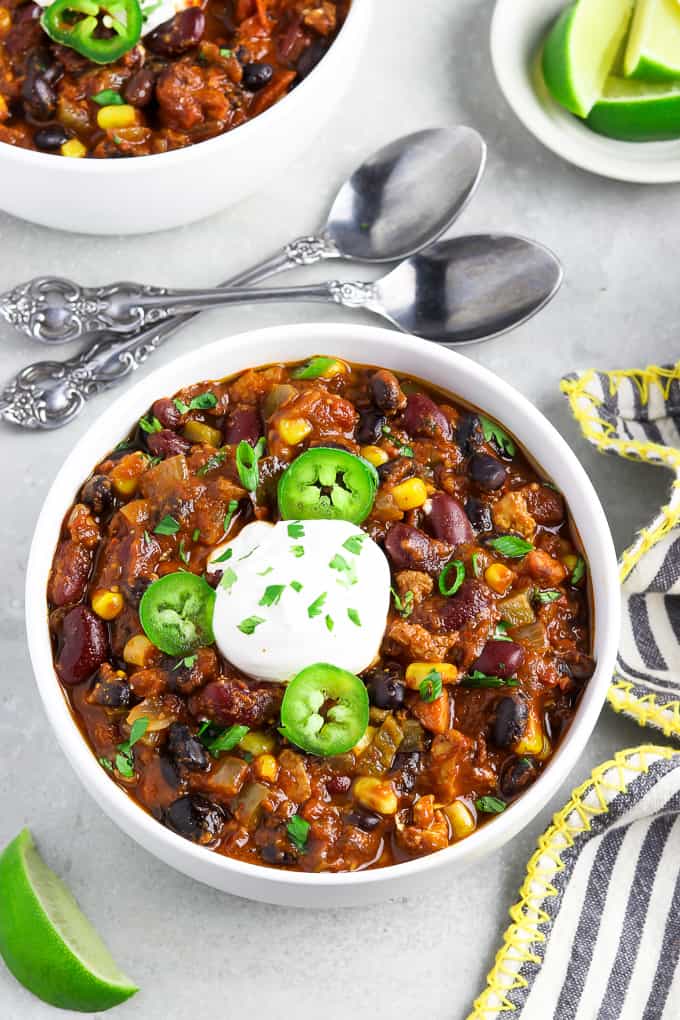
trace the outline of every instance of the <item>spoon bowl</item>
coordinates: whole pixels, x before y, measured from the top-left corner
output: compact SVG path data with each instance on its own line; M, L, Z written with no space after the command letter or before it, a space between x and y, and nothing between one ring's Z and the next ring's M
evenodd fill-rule
M510 235L481 234L466 236L440 242L403 262L375 284L376 297L381 313L402 330L445 344L462 344L490 339L524 323L548 303L560 287L563 273L559 260L547 247L522 237Z
M442 235L460 214L475 193L484 171L486 160L486 146L480 135L470 127L460 126L428 129L397 139L379 150L365 161L342 186L332 206L322 236L334 244L341 258L375 263L402 260L420 250Z

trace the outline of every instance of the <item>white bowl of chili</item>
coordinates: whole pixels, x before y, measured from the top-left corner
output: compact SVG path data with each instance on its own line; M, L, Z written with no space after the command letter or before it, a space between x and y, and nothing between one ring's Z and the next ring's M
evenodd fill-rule
M259 189L310 146L316 134L327 128L353 76L368 32L371 0L353 0L345 21L332 44L308 76L278 102L229 132L172 151L130 158L68 158L0 141L0 177L3 183L0 208L17 217L52 228L94 235L127 235L170 229L199 220L238 202Z
M605 516L590 480L567 443L533 405L500 378L467 358L423 340L379 328L307 323L269 328L222 339L175 360L137 384L108 408L81 439L59 471L47 496L36 528L27 568L26 601L28 643L38 687L51 723L64 752L89 792L118 826L158 858L195 879L232 894L282 905L325 907L365 904L395 896L411 895L495 850L519 832L549 800L577 763L602 707L614 664L619 631L619 594L616 556ZM261 866L226 857L188 841L157 822L124 792L101 766L74 720L55 673L45 600L52 559L64 517L84 479L157 399L198 381L230 376L252 367L276 363L284 352L286 360L298 361L321 351L358 364L378 365L423 381L436 380L436 388L500 421L519 442L530 459L562 491L587 562L592 592L595 671L586 685L574 715L552 758L533 784L502 812L464 839L427 856L386 867L341 873L306 873Z

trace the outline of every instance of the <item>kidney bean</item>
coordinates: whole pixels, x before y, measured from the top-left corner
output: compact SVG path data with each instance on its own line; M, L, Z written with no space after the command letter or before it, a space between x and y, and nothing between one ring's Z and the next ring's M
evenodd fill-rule
M224 432L224 441L226 445L235 445L244 440L255 446L262 433L262 427L259 414L253 409L240 409L232 412L227 419Z
M449 439L451 435L451 428L447 418L441 410L429 397L422 393L417 393L408 397L407 406L404 415L404 427L411 436L423 436L431 438L440 438Z
M175 430L180 423L182 416L171 398L160 398L153 403L151 413L153 417L156 417L164 429Z
M474 541L474 532L471 524L463 508L459 502L447 493L437 491L425 505L426 520L430 529L436 538L455 546L461 544Z
M55 606L71 605L81 600L84 596L91 565L91 554L85 547L69 539L60 543L56 552L48 585L48 599Z
M351 787L352 783L352 780L350 776L342 775L332 775L326 781L326 790L332 795L338 795L347 793Z
M376 708L394 710L401 708L404 702L406 689L404 684L401 680L399 667L382 669L378 668L371 671L365 679L370 701Z
M499 785L502 794L508 798L516 796L529 786L535 779L538 773L536 763L531 759L524 757L511 757L505 764L501 773Z
M284 691L282 685L263 683L257 686L250 686L241 680L223 677L210 683L200 691L189 698L189 710L197 718L209 718L218 725L227 727L235 724L246 725L252 728L273 723L277 720Z
M493 531L493 523L491 509L488 505L475 497L469 497L465 504L465 511L476 533L489 532Z
M503 485L507 477L507 471L503 464L495 457L482 453L475 453L470 460L468 469L471 479L483 489L493 491L500 489Z
M491 730L491 740L496 747L506 749L518 742L524 733L528 718L528 711L526 703L518 697L504 696L497 703L495 716Z
M249 91L253 92L258 91L266 86L273 79L273 68L269 63L252 62L246 64L243 68L242 85Z
M495 676L505 679L512 677L523 663L525 654L523 648L514 642L491 640L485 646L481 654L471 668L491 676Z
M179 56L198 44L204 34L206 22L204 11L197 7L190 7L180 12L154 30L146 39L146 47L158 55L169 57Z
M361 446L370 445L378 441L381 437L383 433L383 427L386 423L386 419L385 415L378 411L370 410L360 412L359 421L356 432L356 440Z
M471 456L478 448L484 444L484 435L479 417L476 414L468 413L461 416L456 427L456 441L462 452L465 457Z
M560 493L546 486L529 486L522 490L526 500L528 510L538 524L546 526L556 526L564 520L565 512L564 500Z
M155 77L152 71L148 68L141 68L129 79L124 88L123 93L124 98L127 103L138 108L147 107L153 96L155 85Z
M207 750L204 746L192 733L188 726L175 722L169 729L168 738L168 751L175 762L191 771L206 771L209 767L209 759Z
M395 375L386 369L380 369L371 376L369 383L374 402L380 410L393 413L404 409L408 401Z
M395 570L416 570L428 573L440 570L448 556L448 550L439 547L423 532L409 525L398 523L389 528L385 541L385 550Z
M89 506L99 516L106 514L112 509L114 502L114 493L113 484L107 475L93 475L82 487L80 495L81 501Z
M447 631L458 631L468 622L481 616L488 616L494 598L488 589L477 580L471 579L464 582L456 594L446 599L440 611L440 618Z
M220 834L225 822L225 815L220 807L202 796L194 795L187 795L173 802L167 809L165 813L165 821L166 825L185 838L201 844L211 843Z
M162 431L153 433L147 435L146 440L148 448L153 455L159 457L171 457L176 455L188 453L191 448L191 443L176 433L168 429L163 429Z
M89 678L105 661L108 651L108 639L105 625L87 606L79 605L70 610L64 618L60 638L60 645L56 661L56 668L62 682L68 685L78 684Z
M57 150L68 140L69 136L65 129L60 125L51 125L35 131L34 138L36 146L41 149L52 150Z

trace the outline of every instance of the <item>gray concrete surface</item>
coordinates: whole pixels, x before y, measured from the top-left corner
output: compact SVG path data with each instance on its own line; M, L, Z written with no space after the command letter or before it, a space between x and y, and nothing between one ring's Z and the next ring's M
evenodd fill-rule
M0 213L0 290L39 273L62 273L92 283L124 278L177 285L214 283L267 254L291 237L314 228L343 174L374 147L405 131L436 123L467 122L480 130L490 145L489 167L478 196L460 223L460 231L505 230L528 234L554 247L565 263L566 283L552 306L513 335L470 350L469 355L499 373L533 400L567 438L589 471L608 514L619 550L662 502L668 481L663 471L598 456L582 440L557 389L561 374L578 366L623 367L678 358L677 188L626 185L595 178L570 167L542 148L516 121L497 89L488 55L490 0L376 0L372 35L342 113L328 127L324 140L258 196L207 221L162 235L123 239L86 238L43 230ZM1 428L3 605L0 621L0 846L30 824L49 863L64 876L120 961L142 986L141 993L115 1013L122 1019L177 1020L192 1016L276 1018L280 1020L390 1020L396 1015L421 1020L464 1020L490 966L535 841L572 786L617 750L650 740L650 734L605 709L580 766L538 818L515 840L465 876L452 875L426 898L343 912L301 912L248 903L195 884L149 856L116 828L81 787L47 725L28 664L23 623L23 574L33 527L45 492L69 448L107 406L103 397L71 428L37 436ZM260 325L349 315L318 308L271 308L212 312L178 336L142 370L221 335ZM41 1020L58 1015L19 987L0 964L0 1015L6 1020ZM2 378L45 352L0 327Z

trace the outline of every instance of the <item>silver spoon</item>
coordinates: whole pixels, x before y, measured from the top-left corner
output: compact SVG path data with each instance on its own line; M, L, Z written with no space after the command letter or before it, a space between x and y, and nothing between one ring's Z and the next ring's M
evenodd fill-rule
M400 261L437 240L460 214L478 187L486 162L486 146L480 135L469 127L427 129L401 138L379 150L360 166L341 188L319 235L295 239L278 254L221 286L252 286L277 273L330 258L376 263ZM56 277L39 277L0 295L0 317L29 337L48 344L59 344L104 331L128 333L169 319L159 311L147 311L146 298L175 293L167 290L122 282L99 288L82 287L71 281Z
M400 263L395 269L374 283L345 283L335 281L304 287L257 290L243 289L218 290L179 295L177 309L211 307L242 302L319 300L356 308L365 308L385 318L404 331L413 331L444 344L458 344L491 338L529 319L549 301L561 284L562 270L556 256L545 247L520 237L504 235L479 235L443 241ZM89 396L112 385L131 370L126 360L136 355L139 334L129 338L96 342L86 351L64 363L45 362L30 366L18 374L0 399L0 415L17 424L35 428L55 428L76 416Z

